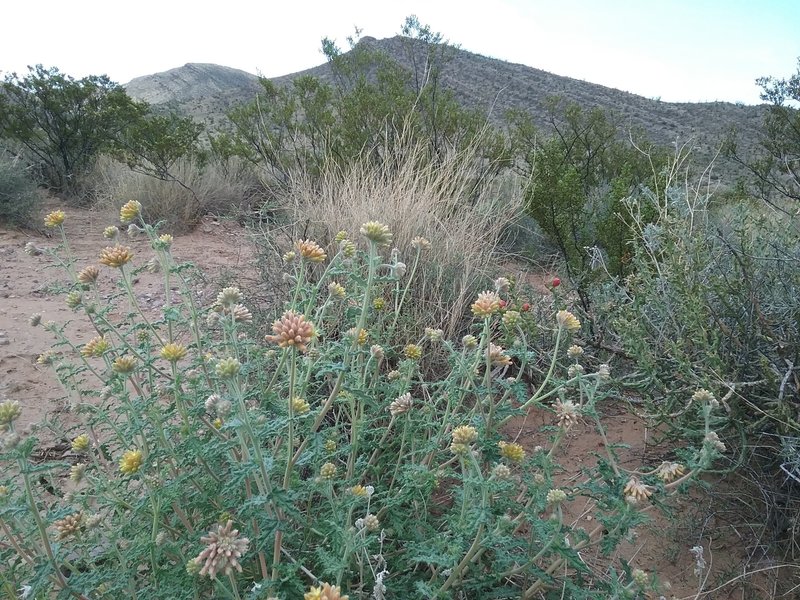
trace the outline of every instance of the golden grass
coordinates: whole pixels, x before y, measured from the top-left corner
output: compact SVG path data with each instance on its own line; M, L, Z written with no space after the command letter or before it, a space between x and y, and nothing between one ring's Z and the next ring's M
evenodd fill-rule
M435 165L430 162L425 145L408 143L391 153L391 159L378 163L373 159L365 157L348 167L329 166L318 179L300 178L291 184L286 206L295 225L294 237L314 237L322 243L330 243L339 230L347 231L355 242L360 240L359 231L361 224L375 220L388 225L393 234L393 246L399 250L401 260L411 268L416 251L410 246L413 237L422 236L431 241L431 248L423 252L420 262L420 275L409 293L414 328L441 327L448 336L456 335L463 326L463 318L476 294L490 284L499 269L498 245L502 234L521 214L522 204L519 186L504 186L504 196L499 195L500 183L496 181L475 185L475 175L480 159L472 152L450 154Z

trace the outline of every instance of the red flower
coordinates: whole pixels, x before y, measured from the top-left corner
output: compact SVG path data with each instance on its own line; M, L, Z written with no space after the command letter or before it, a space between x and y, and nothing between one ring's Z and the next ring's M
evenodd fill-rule
M522 304L521 309L522 312L527 312L530 310L531 306L528 302L526 302Z
M506 307L507 306L507 302L504 300L500 300L499 304L501 309Z
M553 288L558 287L561 283L561 282L560 278L556 277L554 277L552 281L552 286Z

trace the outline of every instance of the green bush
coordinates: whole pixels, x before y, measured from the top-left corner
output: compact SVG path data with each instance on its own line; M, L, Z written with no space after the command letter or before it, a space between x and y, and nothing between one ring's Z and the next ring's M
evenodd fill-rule
M339 591L354 599L393 597L536 598L545 593L576 598L641 597L659 588L649 565L587 563L589 554L614 555L629 532L645 520L647 511L680 493L725 450L715 431L722 425L716 398L704 389L694 394L694 426L676 452L676 462L623 466L614 445L604 443L579 478L558 482L562 444L568 431L589 425L604 434L602 404L616 394L607 364L589 370L576 346L564 351L582 324L564 309L537 325L553 334L552 348L531 345L523 311L502 279L472 300L472 332L461 341L446 337L433 320L422 338L402 339L392 330L393 319L416 301L403 293L414 267L404 274L390 248L394 232L378 221L363 223L358 236L324 248L310 240L298 240L282 284L291 289L290 299L271 328L253 320L246 295L233 286L221 290L213 304L198 306L192 284L194 270L171 256L171 236L161 235L140 218L141 206L131 201L120 210L122 222L137 222L150 238L155 256L148 264L164 271L166 302L158 312L145 312L134 290L136 266L127 247L107 248L100 253L100 278L113 277L120 293L111 296L99 294L97 267L75 274L65 302L99 333L92 340L71 340L62 323L45 323L57 342L38 362L51 367L68 392L79 425L65 430L57 421L46 425L57 438L71 440L71 452L56 461L36 462L33 457L48 429L32 435L17 428L20 406L10 401L0 404L1 449L0 522L6 536L0 550L7 588L29 587L33 596L195 598L339 598ZM502 425L535 405L551 414L551 423L537 434L542 447L526 450L508 437ZM447 357L447 368L431 377L419 370L422 356L435 350ZM564 513L568 501L592 512L595 525L585 530ZM57 211L46 222L62 234L70 227L69 216ZM64 244L47 252L71 266ZM375 306L378 297L386 298L387 310ZM530 390L522 377L538 382ZM417 253L429 250L417 240Z
M35 184L30 178L22 161L15 159L11 160L0 157L0 223L23 227L32 225L40 203L40 197Z

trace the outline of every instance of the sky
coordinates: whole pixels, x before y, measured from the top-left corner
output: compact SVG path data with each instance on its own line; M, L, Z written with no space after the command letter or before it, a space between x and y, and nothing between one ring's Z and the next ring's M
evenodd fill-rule
M323 37L334 38L343 49L357 26L365 34L379 39L398 34L406 17L412 14L450 41L468 51L670 102L726 101L759 104L758 76L788 77L797 71L800 54L800 0L424 0L338 0L333 2L272 0L139 0L135 2L84 0L39 0L28 2L4 1L0 34L0 71L26 73L28 65L53 66L74 77L105 74L119 83L193 62L215 63L270 77L296 72L324 62L319 43Z

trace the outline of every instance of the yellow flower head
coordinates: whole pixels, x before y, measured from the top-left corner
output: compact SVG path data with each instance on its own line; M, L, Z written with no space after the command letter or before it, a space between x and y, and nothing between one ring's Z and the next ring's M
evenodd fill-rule
M321 466L320 474L323 479L331 480L336 476L337 470L336 465L330 462L326 462Z
M321 587L313 586L311 587L309 592L304 594L304 600L349 600L349 595L342 595L338 587L336 586L332 586L327 583L323 583Z
M339 283L334 281L329 284L328 289L329 293L332 297L341 299L345 297L346 293L344 286Z
M479 293L476 301L472 304L471 309L474 316L481 318L488 318L500 310L500 298L496 292L487 290Z
M130 475L136 473L140 468L142 464L142 452L138 450L128 450L123 455L120 461L120 470L123 474Z
M662 462L662 464L656 469L655 475L661 479L665 483L669 483L674 480L677 479L685 474L685 467L679 463Z
M73 439L71 447L74 452L84 452L88 450L90 442L88 434L82 434Z
M99 262L104 265L115 268L120 268L132 260L133 254L129 247L125 247L119 245L112 247L107 247L102 250L100 255Z
M165 360L172 363L176 363L177 362L186 356L187 352L186 348L182 344L174 343L168 343L160 350L160 356Z
M0 427L4 427L11 424L22 414L22 410L19 406L19 402L15 400L7 400L0 405Z
M291 406L293 414L297 415L301 415L309 412L310 406L308 402L304 398L298 397L294 397L291 402Z
M84 345L80 352L83 357L100 357L109 349L110 345L108 341L102 336L99 336L92 339Z
M135 200L131 200L123 205L120 210L120 221L124 224L130 223L140 215L142 207L141 203Z
M66 213L61 210L57 210L50 213L45 217L44 221L44 225L48 228L53 228L61 226L64 222L66 217Z
M360 497L367 497L368 494L365 486L359 484L350 488L350 492L353 496Z
M526 453L522 446L518 443L501 441L498 445L502 456L508 460L515 463L520 463L525 459Z
M468 425L462 425L453 429L452 434L452 439L455 444L470 444L474 442L478 439L478 433L475 427Z
M119 228L116 226L109 226L103 229L103 237L107 239L115 239L119 234Z
M215 368L216 375L224 379L230 379L235 377L239 373L241 366L240 362L236 358L230 357L219 360Z
M132 373L136 366L136 362L134 358L127 356L124 356L116 358L112 365L112 370L119 374L126 375Z
M411 360L419 360L422 355L422 349L419 345L415 344L409 344L405 346L403 352L406 357Z
M559 326L570 332L575 332L581 329L580 321L570 312L565 310L559 310L556 316L556 319Z
M391 244L393 236L388 226L376 221L370 221L362 225L359 232L378 246L387 246Z
M309 239L310 240L299 240L296 244L297 251L302 259L309 262L320 263L325 261L327 257L325 252L316 242Z

